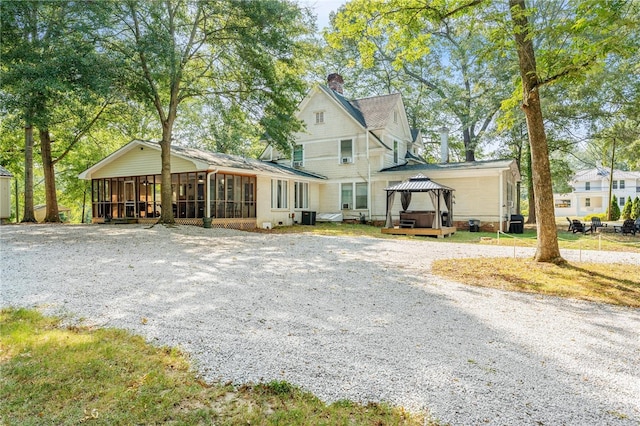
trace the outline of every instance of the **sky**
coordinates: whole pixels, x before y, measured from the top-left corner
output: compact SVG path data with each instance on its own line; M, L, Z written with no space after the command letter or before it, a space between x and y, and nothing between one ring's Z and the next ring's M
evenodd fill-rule
M312 8L314 12L317 16L318 29L321 30L329 25L329 16L330 12L334 12L342 5L346 3L346 0L299 0L299 3L303 6L307 6Z

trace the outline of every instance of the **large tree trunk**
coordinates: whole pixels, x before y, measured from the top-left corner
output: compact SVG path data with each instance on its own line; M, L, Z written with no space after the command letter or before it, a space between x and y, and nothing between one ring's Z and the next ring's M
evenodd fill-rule
M162 141L160 142L161 148L161 211L160 222L166 224L174 224L175 222L173 211L173 197L171 171L171 138L173 121L169 119L169 120L163 122L163 132Z
M554 209L548 146L546 137L539 93L537 70L533 42L529 32L529 25L526 13L526 6L524 0L509 0L518 55L523 88L523 101L522 108L526 117L531 152L533 185L534 192L538 242L534 260L541 262L561 263L565 261L560 254L558 243Z
M44 221L52 223L61 221L59 215L56 190L54 165L52 160L51 149L51 139L48 129L40 130L41 153L44 175L46 203L46 215Z
M34 143L33 136L33 126L28 122L25 126L25 169L24 176L25 180L24 201L24 210L22 222L25 223L31 222L32 223L36 222L34 207L33 184L33 147Z

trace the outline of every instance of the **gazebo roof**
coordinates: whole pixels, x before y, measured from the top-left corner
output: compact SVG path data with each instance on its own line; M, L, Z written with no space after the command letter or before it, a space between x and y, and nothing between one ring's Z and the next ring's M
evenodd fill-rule
M454 191L454 189L445 186L433 181L429 178L420 173L406 181L397 184L390 187L385 188L386 191L397 191L420 192L425 192L435 190L443 190Z

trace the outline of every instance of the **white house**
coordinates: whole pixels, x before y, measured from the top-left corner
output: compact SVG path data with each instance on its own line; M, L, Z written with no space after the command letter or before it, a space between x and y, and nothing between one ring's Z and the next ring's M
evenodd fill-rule
M609 202L609 187L611 182L612 184L612 195L622 210L628 196L633 200L636 196L640 196L640 172L616 170L614 169L612 182L610 178L610 170L599 167L577 172L570 182L573 192L566 194L554 194L555 215L560 217L567 216L579 217L590 214L606 212Z
M327 86L321 85L314 87L300 104L297 117L305 123L306 129L296 135L296 145L291 156L285 155L269 145L261 155L262 160L290 166L296 169L324 175L327 179L320 184L319 205L321 213L341 213L344 218L356 219L362 215L377 223L384 223L386 215L386 188L420 174L456 191L453 224L465 229L470 219L480 220L482 228L488 230L507 229L510 215L515 212L516 183L521 179L515 160L505 160L447 163L448 151L444 137L441 162L437 164L427 164L417 153L422 147L422 139L419 132L410 128L402 98L397 94L350 100L343 95L343 78L336 74L330 74ZM421 200L415 197L411 207L432 211L434 207L428 197ZM393 209L396 219L402 209L400 200L396 199Z
M295 135L296 143L292 155L285 155L268 143L259 160L176 146L172 147L172 194L173 213L178 223L203 224L205 218L212 218L212 226L246 229L271 224L275 226L302 222L303 214L356 220L363 218L381 224L387 219L387 198L385 189L417 175L430 179L452 190L442 204L446 214L451 206L452 215L446 215L447 226L466 228L470 219L479 220L482 228L487 230L508 229L508 222L514 210L517 183L521 178L514 160L447 163L448 149L444 137L441 164L428 164L417 154L422 145L420 133L410 128L401 96L396 94L349 100L342 95L342 76L331 74L327 86L319 85L313 88L300 104L297 116L307 128ZM130 220L153 222L160 214L160 145L153 142L134 140L82 173L79 177L92 181L93 221ZM429 196L415 196L411 208L429 212L438 210ZM402 209L400 196L390 208L397 222Z

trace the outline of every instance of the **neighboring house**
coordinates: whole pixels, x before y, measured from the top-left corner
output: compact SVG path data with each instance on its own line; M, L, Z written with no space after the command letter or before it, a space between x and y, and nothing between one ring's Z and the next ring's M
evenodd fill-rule
M609 185L612 184L612 195L622 210L628 196L633 200L636 196L640 196L640 172L614 170L612 182L610 178L610 171L600 167L577 172L571 181L569 182L573 189L572 193L564 194L554 194L555 215L559 217L568 216L581 217L589 214L602 213L606 212L609 204Z
M291 225L296 219L295 210L319 210L319 183L323 181L323 177L315 174L253 159L176 146L172 146L171 164L172 178L172 208L177 223L202 225L205 217L212 218L212 226L239 229L251 229L264 226ZM161 212L161 168L160 145L154 142L134 140L82 173L78 177L92 181L92 215L94 223L133 219L141 223L155 223Z
M349 100L343 96L343 78L333 73L328 79L328 86L320 85L312 89L301 103L297 117L305 123L307 129L297 134L292 156L286 155L269 145L260 156L262 160L289 166L298 170L321 174L328 178L319 185L319 213L341 213L345 219L356 219L362 216L377 223L384 222L386 214L386 188L421 173L440 184L454 189L455 203L453 225L466 230L470 219L480 219L482 228L487 230L508 229L508 220L515 211L516 184L520 181L519 171L514 160L505 160L447 163L448 151L444 138L441 164L428 164L418 155L423 142L419 131L411 130L400 94L396 94ZM411 209L433 210L434 207L428 197L414 197ZM397 196L392 210L396 221L402 208Z
M8 170L1 166L0 167L0 221L5 221L11 217L11 179L13 176Z

